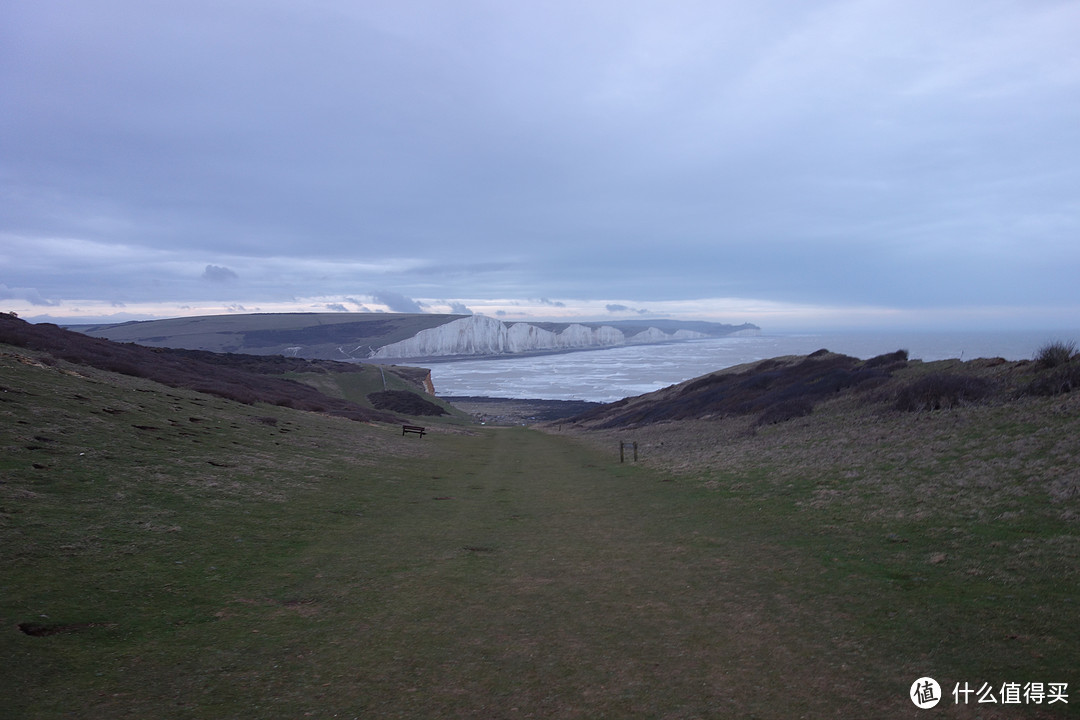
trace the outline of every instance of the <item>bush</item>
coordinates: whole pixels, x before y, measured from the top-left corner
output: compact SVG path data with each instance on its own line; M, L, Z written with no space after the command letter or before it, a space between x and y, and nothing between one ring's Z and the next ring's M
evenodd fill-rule
M1052 396L1067 393L1080 386L1080 363L1071 363L1071 362L1046 373L1029 383L1025 389L1026 394L1042 396Z
M1076 343L1071 341L1052 341L1046 343L1039 348L1034 356L1037 367L1044 369L1052 369L1070 363L1077 352Z
M897 396L896 408L905 411L935 410L952 408L962 404L981 400L990 395L994 387L990 381L982 378L946 373L935 373L924 377L901 389Z
M811 414L814 407L813 401L804 397L796 397L776 403L766 408L756 420L756 425L776 424Z
M884 367L897 368L906 366L909 358L908 350L902 349L892 353L882 354L869 359L864 362L864 367L869 368L879 368Z

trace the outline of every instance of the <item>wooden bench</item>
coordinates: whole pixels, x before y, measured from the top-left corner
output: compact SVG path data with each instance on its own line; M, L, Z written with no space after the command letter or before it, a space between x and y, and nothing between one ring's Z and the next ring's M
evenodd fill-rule
M423 437L425 433L425 428L420 426L408 425L402 425L402 437L408 433L414 433L419 435Z

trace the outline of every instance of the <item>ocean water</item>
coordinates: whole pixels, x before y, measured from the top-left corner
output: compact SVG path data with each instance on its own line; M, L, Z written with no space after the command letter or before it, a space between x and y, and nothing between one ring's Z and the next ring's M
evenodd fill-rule
M1043 344L1049 341L1080 341L1079 331L953 332L875 332L763 334L756 337L733 337L663 344L628 346L527 357L507 357L429 363L436 394L444 397L465 396L575 400L607 402L652 391L730 366L785 355L805 355L822 348L864 359L906 348L910 358L928 361L957 358L966 360L981 357L1002 357L1008 360L1030 359Z

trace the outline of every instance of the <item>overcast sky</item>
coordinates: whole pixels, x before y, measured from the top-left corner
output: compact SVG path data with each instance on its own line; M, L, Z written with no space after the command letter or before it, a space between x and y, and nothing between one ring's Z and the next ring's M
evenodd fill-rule
M952 327L1080 327L1080 2L1049 0L770 0L636 1L364 0L3 0L0 17L0 308L30 318L114 320L245 311L371 311L478 312L507 319L673 317L756 323L766 329L917 326Z

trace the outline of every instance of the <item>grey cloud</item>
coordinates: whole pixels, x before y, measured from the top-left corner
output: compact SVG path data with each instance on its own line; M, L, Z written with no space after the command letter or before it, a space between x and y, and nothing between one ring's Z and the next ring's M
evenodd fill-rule
M62 304L58 301L54 301L43 297L39 291L35 288L15 287L10 287L4 284L0 284L0 299L13 299L24 300L36 306L56 307Z
M343 300L351 305L355 305L359 311L359 312L368 313L374 312L364 304L364 303L357 299L352 297L347 297Z
M451 310L451 314L473 315L473 311L464 304L459 302L451 301L449 303Z
M423 312L421 305L416 301L402 294L393 291L381 290L370 293L375 302L385 305L393 312L406 313L419 313Z
M202 275L202 279L215 283L224 283L237 280L239 276L232 270L226 267L208 264L205 269Z
M349 312L349 309L344 305L340 303L327 303L325 306L327 310L334 312Z
M241 263L247 305L293 297L333 297L365 287L395 287L394 307L422 311L412 297L527 298L546 293L577 300L629 299L633 304L733 296L849 306L1018 303L1080 305L1074 269L1080 264L1076 202L1080 82L1075 50L1080 4L1069 1L995 3L955 0L944 13L932 3L878 2L621 4L430 3L417 13L395 3L146 3L135 0L102 0L52 12L49 3L15 2L7 14L0 58L5 154L0 196L19 198L0 218L0 245L27 302L110 297L122 286L127 300L203 301L239 276L221 263ZM303 269L304 259L374 268L338 273ZM265 257L283 260L265 273L256 269ZM174 267L146 269L168 254ZM56 240L57 252L43 257L45 240Z
M647 309L632 308L626 305L620 304L607 304L605 307L608 312L613 313L633 313L643 315L650 313Z
M538 303L554 307L566 307L565 303L561 301L554 301L548 298L543 297L538 300Z

